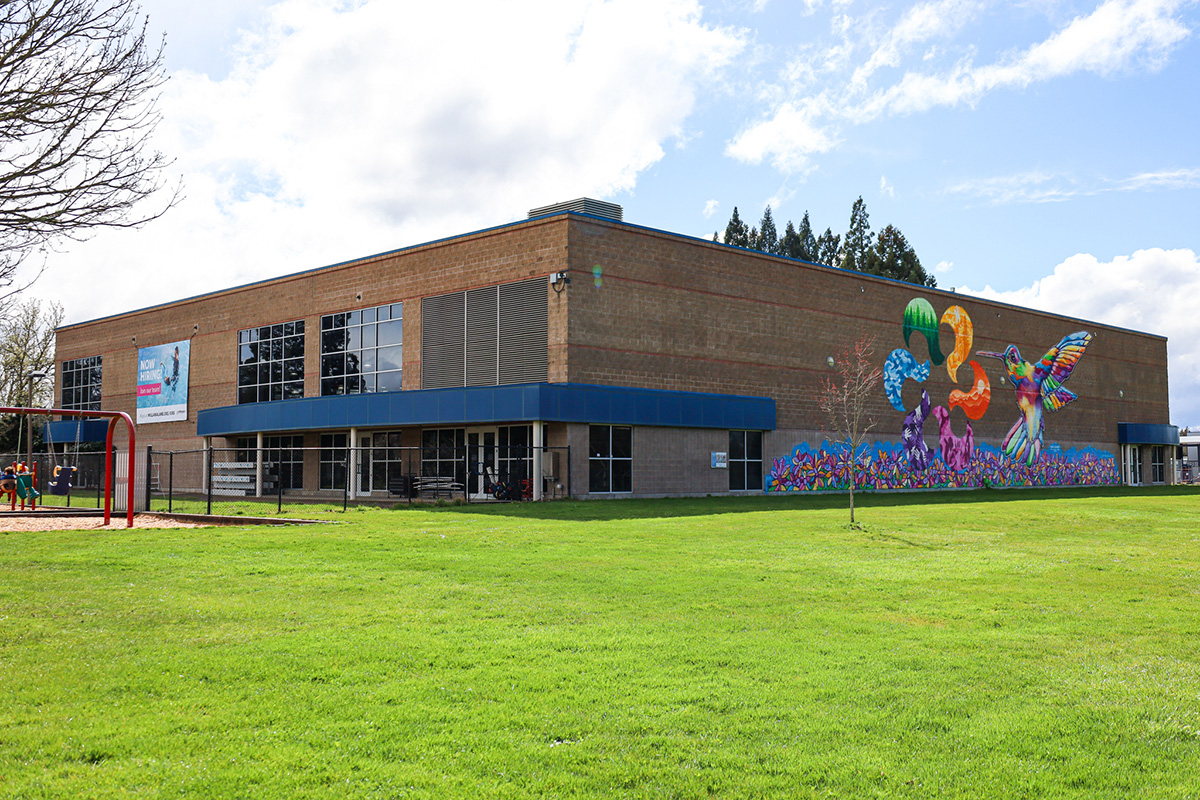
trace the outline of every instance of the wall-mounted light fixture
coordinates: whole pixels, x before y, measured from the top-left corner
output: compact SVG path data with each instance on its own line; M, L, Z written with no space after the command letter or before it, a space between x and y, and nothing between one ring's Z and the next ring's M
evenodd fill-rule
M550 278L550 283L551 287L556 293L561 294L565 287L570 284L571 280L566 271L562 271L551 274Z

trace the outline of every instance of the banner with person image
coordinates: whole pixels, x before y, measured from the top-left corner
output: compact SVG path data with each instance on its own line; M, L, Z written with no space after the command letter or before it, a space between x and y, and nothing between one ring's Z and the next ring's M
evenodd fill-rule
M136 421L140 424L187 420L188 369L190 358L190 339L138 349Z

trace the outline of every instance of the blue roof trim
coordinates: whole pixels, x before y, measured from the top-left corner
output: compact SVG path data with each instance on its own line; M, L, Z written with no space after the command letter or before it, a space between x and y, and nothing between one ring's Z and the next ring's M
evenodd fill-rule
M75 420L50 421L44 424L43 431L44 438L48 443L59 444L73 444L77 442L106 442L109 420Z
M1166 424L1118 423L1118 444L1125 444L1179 445L1180 441L1178 426Z
M262 432L406 426L448 426L535 421L730 429L773 430L776 425L775 399L771 398L564 383L540 383L499 386L457 388L308 398L205 409L198 412L197 433L202 436L224 436Z

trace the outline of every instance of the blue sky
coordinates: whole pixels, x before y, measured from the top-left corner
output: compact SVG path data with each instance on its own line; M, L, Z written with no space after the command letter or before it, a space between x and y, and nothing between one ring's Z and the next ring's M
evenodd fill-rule
M574 0L433 4L381 0L188 3L154 0L144 3L153 30L167 32L169 83L156 144L173 158L187 198L163 218L139 231L106 232L53 255L33 294L64 303L69 321L85 319L517 219L533 206L586 195L621 203L630 222L707 237L724 228L734 205L752 223L772 204L779 227L809 211L815 228L844 232L854 198L864 197L873 227L899 226L942 286L1170 336L1172 422L1200 426L1200 318L1189 301L1200 296L1200 150L1196 146L1200 107L1200 7L1184 2L1033 2L1009 4L956 0L890 4L765 0ZM109 289L88 278L98 269L115 279Z

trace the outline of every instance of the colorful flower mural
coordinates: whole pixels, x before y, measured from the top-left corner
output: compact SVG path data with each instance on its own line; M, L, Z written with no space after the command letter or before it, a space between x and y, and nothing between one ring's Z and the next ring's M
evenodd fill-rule
M1088 447L1080 451L1073 448L1063 452L1048 447L1033 465L1009 458L1000 448L977 442L964 469L958 470L944 462L941 449L924 470L913 470L903 444L878 443L872 447L862 446L856 455L858 466L856 489L904 489L1052 487L1086 485L1115 485L1119 483L1119 473L1113 454ZM836 490L849 488L850 465L847 445L825 442L815 451L805 443L796 446L789 458L776 459L766 479L766 491L773 492Z
M940 318L926 297L911 300L904 311L901 332L907 348L914 333L925 338L930 358L921 364L906 347L890 351L883 367L883 390L891 406L905 415L900 426L900 441L861 446L854 460L857 464L856 489L1021 487L1119 484L1119 473L1113 454L1091 448L1063 452L1055 443L1043 447L1044 411L1056 411L1077 398L1063 387L1094 335L1083 330L1066 336L1034 365L1022 360L1016 345L1009 345L1003 353L977 352L978 356L1000 358L1014 388L1021 415L999 447L976 442L969 421L962 436L953 433L951 410L959 407L969 420L981 420L990 405L991 386L979 363L969 359L975 329L967 312L958 305L949 307ZM773 492L849 489L851 462L847 445L825 443L815 451L806 444L796 446L790 458L777 459L765 480L765 490ZM931 376L931 367L944 364L951 381L958 383L957 368L967 362L973 370L972 386L968 391L950 390L946 406L931 407L929 392L923 389L917 408L906 409L901 392L906 380L924 384ZM939 446L935 452L924 441L923 424L931 415L937 421ZM956 338L950 354L941 353L938 326L948 325Z

